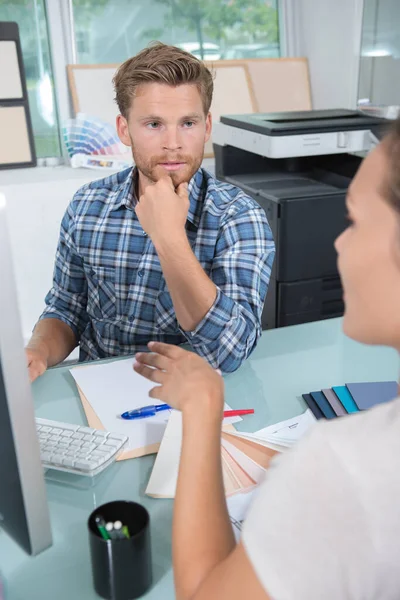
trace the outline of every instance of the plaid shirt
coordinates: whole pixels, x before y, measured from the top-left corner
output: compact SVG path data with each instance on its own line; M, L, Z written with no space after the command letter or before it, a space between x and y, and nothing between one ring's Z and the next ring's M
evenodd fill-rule
M179 326L154 245L141 226L134 210L135 202L132 168L84 186L76 193L63 218L55 262L53 286L46 298L46 307L40 318L57 318L71 327L80 343L80 361L131 354L145 349L151 340L177 344L188 342L196 352L207 359L211 365L227 372L234 371L253 350L261 333L261 314L268 286L274 254L274 242L265 214L255 201L234 186L218 181L201 168L189 182L190 205L186 226L187 235L192 249L203 269L217 287L217 296L212 307L192 332L183 331Z

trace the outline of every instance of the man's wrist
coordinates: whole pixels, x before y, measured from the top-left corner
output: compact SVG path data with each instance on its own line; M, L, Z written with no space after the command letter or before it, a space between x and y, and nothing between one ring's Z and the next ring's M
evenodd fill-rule
M152 239L153 243L158 254L164 254L172 250L184 251L186 248L190 248L185 228L164 232L159 236L154 236Z

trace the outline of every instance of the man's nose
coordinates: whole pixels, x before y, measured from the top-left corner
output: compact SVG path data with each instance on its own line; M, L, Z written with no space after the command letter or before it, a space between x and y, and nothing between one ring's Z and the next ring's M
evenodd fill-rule
M178 129L174 127L166 128L163 144L164 149L172 151L172 150L176 151L182 148L180 136Z

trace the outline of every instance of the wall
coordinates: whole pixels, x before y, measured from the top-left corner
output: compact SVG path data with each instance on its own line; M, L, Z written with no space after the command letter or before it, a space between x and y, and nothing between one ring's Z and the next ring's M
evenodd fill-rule
M313 107L317 109L338 108L355 108L357 99L357 89L361 35L363 0L288 0L285 4L285 9L287 25L287 53L297 56L307 56L309 63Z
M7 207L7 217L14 267L23 336L25 340L29 339L32 329L44 307L44 298L51 286L55 253L61 220L67 206L73 195L80 186L99 177L90 170L75 170L65 167L39 168L4 171L0 173L0 191L6 195Z

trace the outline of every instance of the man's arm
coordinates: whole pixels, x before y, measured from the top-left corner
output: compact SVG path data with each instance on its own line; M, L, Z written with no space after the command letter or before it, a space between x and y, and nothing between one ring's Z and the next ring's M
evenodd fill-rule
M179 234L175 235L167 240L163 239L157 240L154 243L173 304L177 319L183 331L192 332L207 314L214 303L217 295L217 288L204 271L191 248L185 230Z
M36 325L32 336L26 348L26 353L30 380L33 381L38 377L44 373L46 369L63 361L72 351L77 346L77 341L73 330L65 323L55 318L49 318L40 320Z
M77 345L88 320L86 309L87 303L87 283L82 260L76 250L74 239L74 221L73 202L68 208L62 220L58 245L56 254L52 288L46 296L46 307L34 329L33 335L26 349L26 354L31 382L45 371L47 367L57 364L66 358Z
M241 210L225 224L220 234L212 267L212 279L207 276L190 247L185 228L188 200L186 187L180 186L175 194L171 181L167 178L146 189L136 209L140 222L152 239L156 249L178 321L183 332L197 353L206 358L212 366L220 368L226 372L235 370L252 351L261 332L261 315L269 281L275 249L270 229L265 215L261 209L253 208Z

